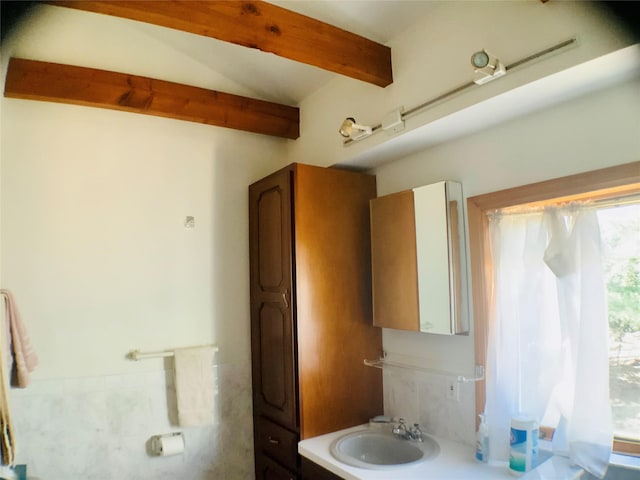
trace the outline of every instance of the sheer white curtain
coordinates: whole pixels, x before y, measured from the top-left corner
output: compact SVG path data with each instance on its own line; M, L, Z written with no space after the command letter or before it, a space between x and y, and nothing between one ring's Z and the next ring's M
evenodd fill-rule
M554 437L554 452L568 456L577 464L599 477L604 475L611 451L612 429L609 395L606 295L601 263L600 236L596 213L591 207L574 204L568 207L550 207L543 210L520 213L493 214L490 218L490 238L493 269L492 290L492 318L490 322L487 358L486 413L490 434L490 455L492 461L507 461L509 454L509 425L511 416L525 415L544 425L558 428Z

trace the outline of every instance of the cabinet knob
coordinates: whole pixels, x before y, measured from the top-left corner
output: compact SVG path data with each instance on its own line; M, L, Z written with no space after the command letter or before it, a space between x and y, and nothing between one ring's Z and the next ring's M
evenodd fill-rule
M275 438L271 436L269 436L268 439L269 443L272 444L276 445L280 444L280 443L279 439Z
M284 289L286 290L282 293L282 300L284 304L285 308L289 308L288 295L288 289Z

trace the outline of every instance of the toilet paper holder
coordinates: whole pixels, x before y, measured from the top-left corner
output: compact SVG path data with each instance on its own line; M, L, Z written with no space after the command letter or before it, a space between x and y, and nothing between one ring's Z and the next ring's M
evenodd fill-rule
M184 443L184 438L182 432L174 432L166 434L155 435L150 438L150 453L155 456L166 456L177 455L183 453L185 444Z

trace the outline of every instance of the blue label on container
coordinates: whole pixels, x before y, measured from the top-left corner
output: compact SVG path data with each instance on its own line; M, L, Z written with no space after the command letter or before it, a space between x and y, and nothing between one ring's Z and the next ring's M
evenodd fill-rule
M511 429L510 443L511 447L518 447L522 445L526 445L527 439L527 430L523 430L512 428Z
M538 433L538 429L528 430L523 430L511 427L510 443L511 447L510 453L509 466L511 470L518 472L526 472L533 464L537 455ZM531 435L530 443L531 453L530 452L529 466L527 466L528 433Z

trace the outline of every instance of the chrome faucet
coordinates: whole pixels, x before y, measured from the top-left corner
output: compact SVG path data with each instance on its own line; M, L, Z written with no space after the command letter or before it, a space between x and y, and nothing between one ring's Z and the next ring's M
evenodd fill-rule
M420 428L418 423L416 423L411 427L407 428L406 423L404 419L400 418L397 425L396 424L392 430L393 435L397 437L402 439L407 440L418 442L423 442L423 434Z

